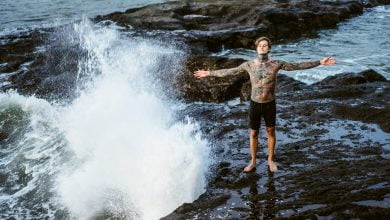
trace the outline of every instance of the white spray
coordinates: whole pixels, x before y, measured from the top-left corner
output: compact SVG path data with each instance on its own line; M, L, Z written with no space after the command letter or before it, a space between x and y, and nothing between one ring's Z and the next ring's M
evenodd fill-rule
M201 138L196 124L191 122L173 122L172 116L173 112L167 103L158 95L161 91L152 79L157 65L171 65L158 62L160 56L171 56L173 61L181 52L161 45L155 42L137 41L122 38L117 30L107 27L93 27L87 20L79 24L75 25L75 30L79 34L83 48L88 52L88 57L80 66L79 79L88 79L88 85L71 105L63 110L59 125L65 136L69 147L75 156L69 163L69 168L64 170L58 179L58 191L62 201L73 217L85 219L104 214L124 218L156 219L168 214L183 203L193 201L204 191L206 183L206 175L209 163L208 143ZM176 71L178 67L172 66L170 71Z

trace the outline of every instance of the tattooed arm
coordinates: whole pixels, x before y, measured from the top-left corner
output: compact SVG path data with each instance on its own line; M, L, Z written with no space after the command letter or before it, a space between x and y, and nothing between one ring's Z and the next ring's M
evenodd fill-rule
M234 68L226 69L222 69L218 70L210 71L210 76L220 77L224 77L230 75L238 75L240 73L245 72L247 68L246 68L248 64L247 63L246 61L239 66Z
M335 64L336 61L335 58L331 57L326 57L318 61L309 61L297 63L290 63L283 61L279 61L280 63L279 68L283 70L290 71L294 70L307 69L315 67L321 65L331 65Z
M296 70L307 69L315 67L320 65L320 61L309 61L297 63L291 63L283 61L280 61L280 63L279 68L283 70L290 71Z
M195 71L194 76L198 78L206 77L208 76L223 77L231 75L237 75L243 72L247 72L248 66L248 62L244 62L239 66L234 68L226 69L215 70L211 71L207 71L201 70Z

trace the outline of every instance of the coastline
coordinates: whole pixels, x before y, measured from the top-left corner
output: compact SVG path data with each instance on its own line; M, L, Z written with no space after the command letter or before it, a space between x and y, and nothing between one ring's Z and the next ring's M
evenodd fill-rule
M275 174L269 173L265 162L266 154L265 136L262 131L258 155L259 161L257 173L247 175L240 173L249 156L249 140L247 132L247 104L250 88L245 74L221 79L214 78L197 80L192 76L193 71L199 68L219 69L237 66L245 60L209 56L214 52L231 48L251 48L256 36L268 33L279 43L313 35L318 30L337 27L338 23L352 17L361 15L366 7L390 3L390 1L351 1L323 2L305 1L293 4L289 1L267 1L273 6L256 8L256 1L248 1L247 6L231 1L197 1L192 5L181 2L171 2L145 6L94 18L94 22L111 21L122 27L122 32L131 31L131 36L145 36L179 42L188 46L189 55L184 65L182 74L176 79L167 79L176 92L176 98L190 106L178 113L182 117L190 115L200 123L205 137L215 143L212 151L220 160L216 166L211 168L215 174L210 180L205 192L193 202L184 204L162 219L255 218L261 216L265 219L302 218L390 218L390 182L390 145L390 82L373 70L352 73L348 72L328 77L311 86L279 73L277 100L277 135L276 160L281 170ZM4 83L1 88L3 92L14 90L23 95L32 95L49 100L65 100L69 102L76 98L75 86L78 61L84 54L77 44L64 46L58 36L70 29L69 25L64 25L60 29L50 28L41 29L15 36L1 36L0 40L5 43L0 45L0 70ZM58 63L65 63L59 69ZM262 16L256 15L260 9Z

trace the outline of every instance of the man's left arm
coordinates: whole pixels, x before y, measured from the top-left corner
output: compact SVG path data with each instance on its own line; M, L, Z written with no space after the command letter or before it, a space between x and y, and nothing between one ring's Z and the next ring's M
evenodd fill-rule
M319 66L320 65L331 65L335 64L336 61L335 58L331 57L326 57L318 61L308 61L297 63L291 63L283 61L280 61L280 65L279 68L283 70L290 71L296 70L307 69Z

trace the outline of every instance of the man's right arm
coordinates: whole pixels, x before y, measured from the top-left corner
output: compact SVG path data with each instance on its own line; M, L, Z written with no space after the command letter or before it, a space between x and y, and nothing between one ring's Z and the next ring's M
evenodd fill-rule
M231 75L237 75L241 73L246 71L247 69L247 62L245 62L240 65L240 66L233 68L228 69L224 69L209 71L209 75L212 76L219 77L223 77Z
M201 70L195 71L195 77L200 78L210 76L219 77L223 77L231 75L237 75L243 72L247 72L248 63L246 61L239 66L234 68L227 69L223 69L210 71L205 71Z

